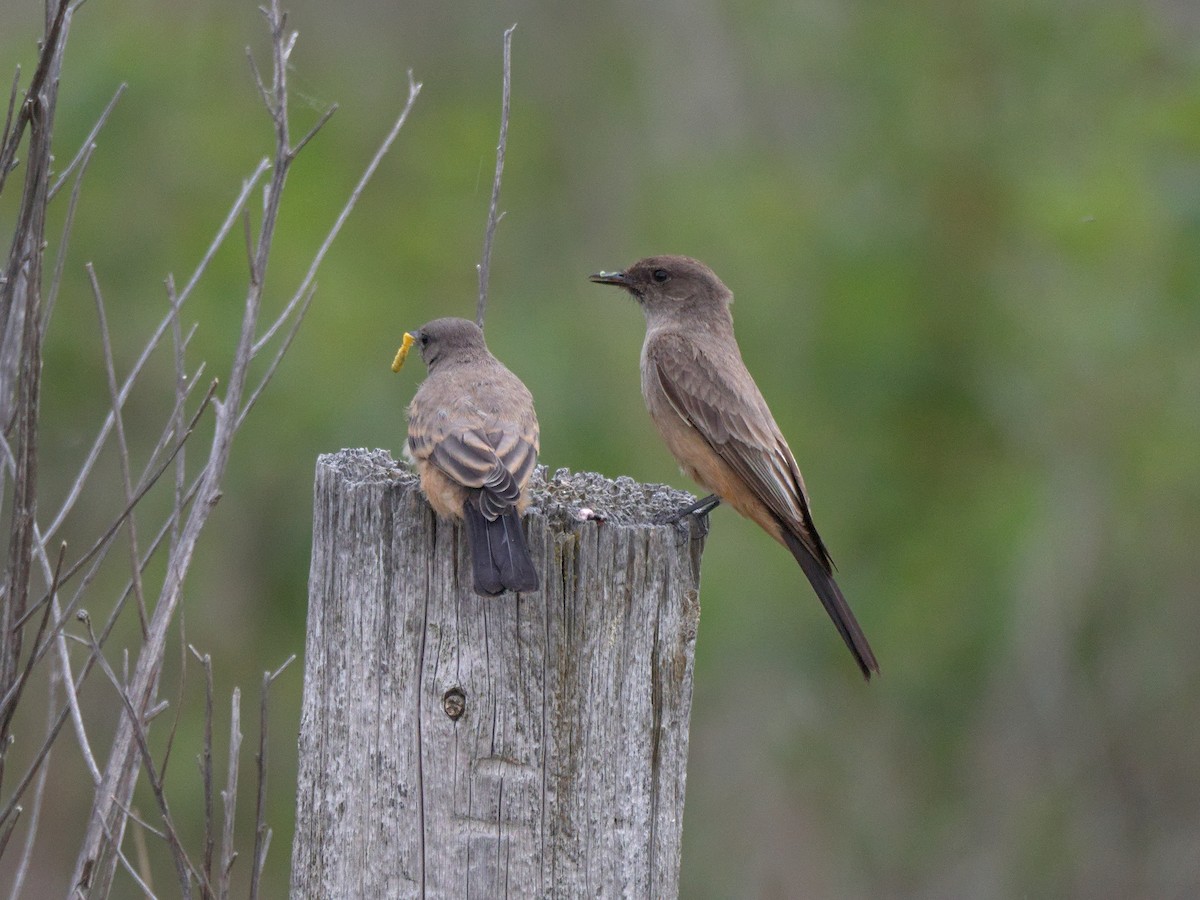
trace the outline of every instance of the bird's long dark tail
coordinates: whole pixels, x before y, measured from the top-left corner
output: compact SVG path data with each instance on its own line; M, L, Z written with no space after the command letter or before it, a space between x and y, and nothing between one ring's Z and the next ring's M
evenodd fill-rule
M827 569L813 554L800 538L783 526L781 530L785 542L802 569L859 666L865 678L869 680L873 672L878 673L879 667L873 652L855 617L849 607L840 589Z
M472 559L475 592L485 596L496 596L508 590L521 592L536 591L539 586L539 580L517 511L513 506L494 520L487 519L475 503L469 501L464 504L464 517L468 542Z

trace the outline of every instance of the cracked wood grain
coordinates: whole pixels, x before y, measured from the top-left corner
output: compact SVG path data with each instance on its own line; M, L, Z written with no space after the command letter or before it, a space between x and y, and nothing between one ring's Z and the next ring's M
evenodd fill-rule
M470 590L465 544L459 529L435 517L416 487L416 479L382 451L352 450L318 460L292 891L292 897L671 897L677 895L695 638L699 616L698 587L704 525L688 519L688 528L650 525L651 519L689 503L689 494L590 474L535 473L526 525L544 586L541 592L482 599Z

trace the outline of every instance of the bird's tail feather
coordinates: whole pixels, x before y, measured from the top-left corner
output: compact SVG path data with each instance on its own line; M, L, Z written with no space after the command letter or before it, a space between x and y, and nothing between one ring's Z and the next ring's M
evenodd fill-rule
M487 519L475 504L468 502L464 504L464 519L473 568L474 588L477 593L487 596L496 596L508 590L520 592L537 591L539 580L517 511L512 507L493 520Z
M863 632L833 577L802 541L785 526L781 530L785 542L802 569L859 666L865 678L870 679L872 673L879 673L879 667L873 652Z

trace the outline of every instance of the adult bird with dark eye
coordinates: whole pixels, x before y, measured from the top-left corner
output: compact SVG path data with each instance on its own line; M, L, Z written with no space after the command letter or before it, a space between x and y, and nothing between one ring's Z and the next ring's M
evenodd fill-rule
M641 358L641 382L644 401L659 433L684 472L712 494L679 514L711 510L723 500L761 527L794 556L866 679L880 670L874 654L833 576L833 562L813 523L808 495L795 458L743 361L734 334L730 305L734 296L709 267L695 259L681 256L660 256L643 259L622 271L592 274L591 281L623 288L639 302L647 323Z
M429 371L408 407L408 435L405 452L417 469L423 493L438 516L464 522L472 563L474 590L481 595L496 596L506 591L525 592L538 590L539 580L520 519L528 502L527 484L536 464L539 447L539 429L531 394L522 382L488 351L481 328L465 319L443 317L407 334L392 368L398 372L410 347L416 344Z

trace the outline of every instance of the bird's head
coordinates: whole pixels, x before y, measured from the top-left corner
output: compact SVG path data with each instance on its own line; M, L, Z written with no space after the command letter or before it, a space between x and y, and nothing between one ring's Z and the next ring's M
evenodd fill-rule
M434 320L411 332L406 332L404 341L393 365L393 371L399 371L410 346L416 346L429 370L442 363L470 360L488 352L482 330L473 322L460 318L448 317Z
M734 296L708 266L697 260L679 255L664 255L641 259L622 271L597 273L590 276L591 282L619 286L628 291L642 307L649 319L681 313L693 312L701 308L726 308Z

